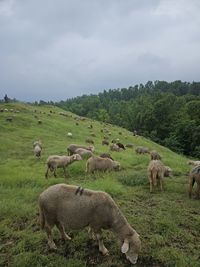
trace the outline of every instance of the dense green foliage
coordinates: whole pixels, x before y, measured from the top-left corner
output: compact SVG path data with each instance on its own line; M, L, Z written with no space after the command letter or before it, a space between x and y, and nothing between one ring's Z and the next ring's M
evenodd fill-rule
M62 108L73 112L79 115L86 116L98 120L118 125L132 131L135 129L141 134L177 152L196 157L200 157L200 82L189 83L178 81L168 83L164 81L159 81L153 82L149 81L144 85L140 84L133 87L106 91L97 95L85 95L57 103Z
M142 242L142 250L136 267L200 267L199 253L200 249L200 237L199 233L200 217L200 211L199 200L189 199L187 193L187 174L190 170L186 157L177 154L168 149L140 136L135 138L130 131L115 126L94 121L89 119L79 120L77 125L76 116L68 112L63 117L63 111L54 106L33 106L16 103L0 104L0 109L8 108L8 111L0 113L0 197L0 266L8 267L39 267L43 266L50 267L81 267L85 266L92 267L96 266L103 267L120 267L131 266L121 253L119 245L111 232L105 231L104 236L105 246L110 250L110 256L105 257L100 254L98 250L97 242L88 238L87 229L80 231L66 231L73 239L65 243L61 241L58 231L54 228L54 240L59 250L53 252L48 249L46 234L40 230L38 223L38 207L37 203L39 194L50 185L60 183L74 184L87 188L106 191L112 196L130 223L140 235ZM47 181L44 176L46 168L46 160L49 155L55 154L64 155L67 147L71 143L84 144L87 137L94 133L95 155L109 151L108 147L102 146L101 142L104 135L100 130L105 127L110 131L109 141L118 137L123 144L132 143L136 146L144 146L158 151L162 156L164 164L170 166L173 170L173 177L164 179L164 190L161 194L158 188L150 194L146 171L149 163L149 155L136 155L134 148L119 152L112 152L112 157L120 162L123 169L119 172L99 173L92 175L85 174L85 160L74 163L67 168L68 178L63 178L63 170L59 168L57 178L50 177ZM35 159L32 150L33 141L42 139L43 147L41 159ZM73 132L73 137L69 138L66 132ZM20 113L13 113L10 109L17 109ZM7 117L12 117L13 121L6 121ZM42 120L42 124L38 124L38 119ZM92 124L93 130L87 127Z

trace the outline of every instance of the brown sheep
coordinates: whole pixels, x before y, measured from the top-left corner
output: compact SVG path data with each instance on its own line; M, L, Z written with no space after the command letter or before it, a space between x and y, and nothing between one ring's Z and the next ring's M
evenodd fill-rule
M115 144L119 146L117 147L124 149L122 150L126 150L125 146L121 143L118 142Z
M101 236L103 229L111 230L116 236L120 242L121 252L125 254L127 259L133 264L137 263L138 255L141 249L141 242L138 234L130 225L123 214L110 195L104 192L91 190L71 185L61 184L58 184L51 186L41 193L39 197L40 223L42 229L45 229L48 239L48 244L51 249L57 249L52 236L52 228L56 225L60 233L62 238L66 241L71 239L65 231L65 229L79 230L89 226L94 233L97 240L98 240L99 250L103 255L108 255L108 251L104 244Z
M54 177L56 177L56 172L57 168L63 168L65 177L66 177L66 167L71 164L75 161L79 161L82 160L81 156L79 154L75 154L71 156L63 156L53 155L48 157L47 162L47 170L45 174L45 177L48 178L48 171L54 172Z
M151 161L150 162L147 170L148 172L148 177L150 185L150 192L152 192L153 186L155 186L157 185L157 181L160 185L160 189L162 192L163 188L163 181L165 169L165 167L161 161L159 160L153 160Z
M110 147L111 152L112 151L116 151L119 152L120 150L120 148L117 144L113 143Z
M94 171L109 171L116 170L116 171L120 170L120 163L116 161L114 161L109 158L105 158L93 156L94 157L89 158L86 163L86 172L89 173L94 173Z
M141 154L150 153L148 148L144 147L137 147L135 150L137 154Z
M84 145L70 144L67 149L68 153L68 155L73 155L75 153L76 149L81 148L82 148L92 151L93 153L95 149L93 145L92 147L91 145L87 147L87 146Z
M191 198L192 193L192 189L193 187L195 182L197 183L196 198L200 199L198 198L200 198L200 165L195 167L191 170L189 177L189 191L188 189L189 198Z
M153 150L150 152L150 156L151 160L161 160L161 157L157 151Z

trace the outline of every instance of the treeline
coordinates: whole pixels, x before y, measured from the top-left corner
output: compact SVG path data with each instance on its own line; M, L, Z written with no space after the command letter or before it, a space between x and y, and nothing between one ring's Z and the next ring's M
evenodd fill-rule
M79 115L114 124L124 127L131 131L136 130L141 134L177 152L200 158L200 82L193 82L191 83L179 81L175 81L170 83L163 81L157 81L153 82L149 81L145 85L141 84L133 87L104 91L96 95L85 95L56 103L56 105Z

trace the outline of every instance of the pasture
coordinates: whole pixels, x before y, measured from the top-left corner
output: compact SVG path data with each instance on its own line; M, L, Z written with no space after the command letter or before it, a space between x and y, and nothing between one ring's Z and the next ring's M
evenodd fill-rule
M142 249L138 262L135 266L146 267L176 267L200 267L200 200L189 199L187 194L188 176L191 167L187 165L187 158L173 152L168 149L140 136L136 137L126 130L112 125L108 125L88 119L76 120L76 115L53 106L36 106L25 104L18 103L14 104L0 104L0 109L9 109L0 113L0 253L0 266L27 267L33 266L70 267L96 266L103 267L112 267L132 266L121 253L119 245L113 234L107 231L104 232L104 243L110 252L110 256L102 256L98 250L97 242L89 239L87 229L80 231L68 231L73 240L63 243L56 228L54 232L54 239L58 249L55 253L48 249L47 240L45 232L41 231L38 222L38 209L37 202L39 194L50 185L60 183L79 185L85 188L105 191L111 195L133 227L140 235L142 243ZM105 152L109 152L109 147L101 145L105 133L101 132L104 127L111 133L109 141L118 137L123 144L132 143L136 146L144 146L158 151L162 156L164 164L170 166L173 171L173 177L164 179L164 191L160 193L159 188L150 193L146 170L150 159L149 154L137 155L134 149L128 148L124 151L111 153L112 157L121 163L122 170L118 172L96 173L92 175L85 174L85 166L86 160L74 163L67 168L68 178L64 178L63 169L58 169L56 178L45 179L46 161L49 155L63 155L67 153L67 147L70 143L85 144L85 139L90 138L94 139L95 155ZM33 141L42 139L43 147L41 159L34 158L32 147ZM20 112L15 113L10 111L11 108ZM12 116L12 122L5 119ZM72 133L72 137L67 136L68 131ZM93 128L87 128L92 124ZM90 136L95 133L95 137Z

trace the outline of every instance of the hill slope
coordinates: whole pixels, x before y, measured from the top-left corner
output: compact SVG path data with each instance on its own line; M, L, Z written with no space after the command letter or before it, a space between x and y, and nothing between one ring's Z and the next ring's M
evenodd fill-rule
M60 115L61 109L50 106L34 106L17 103L19 104L1 104L0 108L6 108L10 111L0 113L0 140L1 144L0 157L0 238L0 266L75 266L119 266L129 266L128 262L120 252L119 246L110 232L104 234L105 244L110 251L110 257L104 257L99 254L97 244L93 241L89 240L87 231L74 231L69 233L73 240L64 244L60 240L56 229L54 235L55 241L58 245L58 252L52 252L48 251L46 234L39 230L37 201L39 194L50 185L58 183L63 183L79 185L93 189L103 190L110 193L125 215L129 222L137 231L140 235L142 240L142 251L137 266L199 266L200 237L199 233L200 217L200 210L199 201L189 200L186 192L187 186L187 174L190 169L186 163L187 159L142 137L134 137L127 130L111 125L106 125L87 119L78 121L79 125L76 125L75 114L65 112L66 116ZM90 137L95 141L96 154L103 152L108 152L108 148L100 144L104 135L100 130L105 127L111 132L110 140L118 137L122 143L131 143L155 149L162 155L164 163L173 169L174 177L166 178L163 193L157 190L150 195L146 172L149 161L149 155L137 155L132 148L122 152L113 152L112 156L121 163L123 170L119 172L90 175L85 175L85 161L77 162L68 167L68 177L64 179L62 170L58 170L58 178L45 179L44 175L46 168L45 163L48 156L52 154L66 154L66 148L71 143L85 144L85 138ZM45 146L40 160L34 158L32 151L32 142L40 138ZM67 138L67 132L73 132L73 139ZM8 122L5 118L13 116L13 122ZM18 110L18 113L11 113L10 109ZM89 124L93 124L93 129L88 128ZM95 133L96 137L91 137L91 132ZM38 124L38 119L42 120L42 124Z

